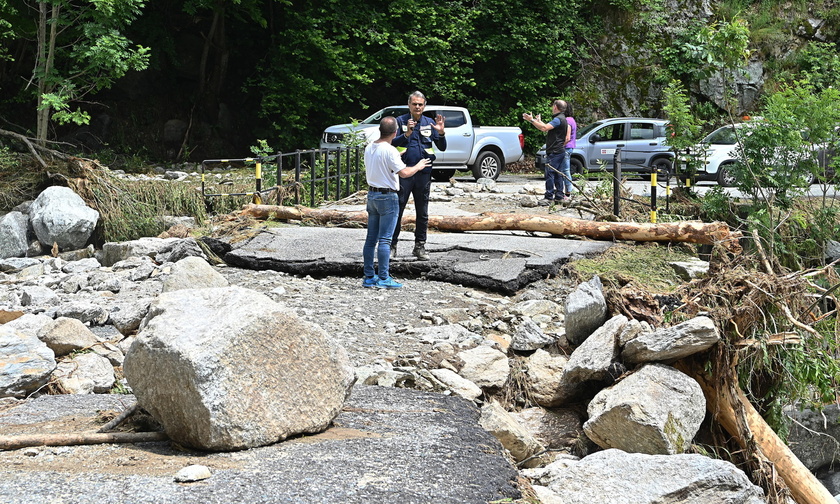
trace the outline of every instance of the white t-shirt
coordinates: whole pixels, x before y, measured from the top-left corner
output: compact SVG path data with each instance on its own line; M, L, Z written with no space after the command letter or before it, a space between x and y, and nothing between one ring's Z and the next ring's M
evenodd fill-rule
M382 188L399 189L399 177L396 173L406 168L397 149L388 142L375 142L370 144L366 147L364 156L367 182L370 186Z

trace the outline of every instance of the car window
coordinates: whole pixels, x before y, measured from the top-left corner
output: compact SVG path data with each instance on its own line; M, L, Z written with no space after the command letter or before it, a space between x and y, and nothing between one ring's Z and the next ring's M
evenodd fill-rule
M461 111L455 110L443 110L441 111L432 111L430 117L435 118L435 114L440 114L444 116L445 120L445 128L454 128L462 126L466 124L465 114Z
M643 140L652 139L655 137L654 132L654 124L650 123L631 123L630 128L630 140Z
M734 145L737 143L737 138L735 132L734 127L730 126L724 126L710 133L703 141L703 143L711 144Z
M601 141L618 141L624 139L624 123L614 123L603 127L597 130L595 134L599 135Z
M397 117L404 114L408 112L407 107L391 107L378 111L361 122L363 124L379 124L382 118L388 116Z
M604 124L603 123L599 121L591 124L582 129L578 129L576 137L579 138Z

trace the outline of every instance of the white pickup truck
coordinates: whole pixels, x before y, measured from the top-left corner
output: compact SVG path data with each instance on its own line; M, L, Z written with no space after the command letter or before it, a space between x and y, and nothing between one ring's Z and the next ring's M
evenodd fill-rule
M474 126L468 110L462 107L428 105L423 114L433 118L438 114L444 115L445 121L447 147L446 151L437 151L432 173L433 180L440 181L448 180L455 175L456 170L463 171L470 170L475 179L484 178L497 179L506 164L520 161L523 157L524 135L519 127L482 126ZM396 117L408 113L408 105L388 106L378 111L357 124L341 124L328 127L322 136L320 147L324 149L335 149L349 144L348 136L359 135L360 143L368 143L379 138L378 125L382 118L388 116Z

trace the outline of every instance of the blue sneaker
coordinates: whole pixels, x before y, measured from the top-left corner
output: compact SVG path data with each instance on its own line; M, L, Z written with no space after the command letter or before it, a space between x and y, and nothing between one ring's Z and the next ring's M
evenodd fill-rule
M365 288L371 288L375 287L378 281L378 277L374 276L375 277L365 277L363 280L362 286Z
M403 284L396 282L393 278L389 276L389 277L383 280L381 279L377 282L375 286L382 289L395 289L402 288Z

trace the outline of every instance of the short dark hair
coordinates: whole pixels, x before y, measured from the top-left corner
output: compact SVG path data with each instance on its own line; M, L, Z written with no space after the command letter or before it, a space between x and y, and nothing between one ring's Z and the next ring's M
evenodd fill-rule
M565 115L568 117L574 116L573 107L571 103L572 102L567 102L567 106L565 111Z
M386 137L396 132L397 130L397 123L396 119L392 116L386 116L380 121L379 127L380 137Z

